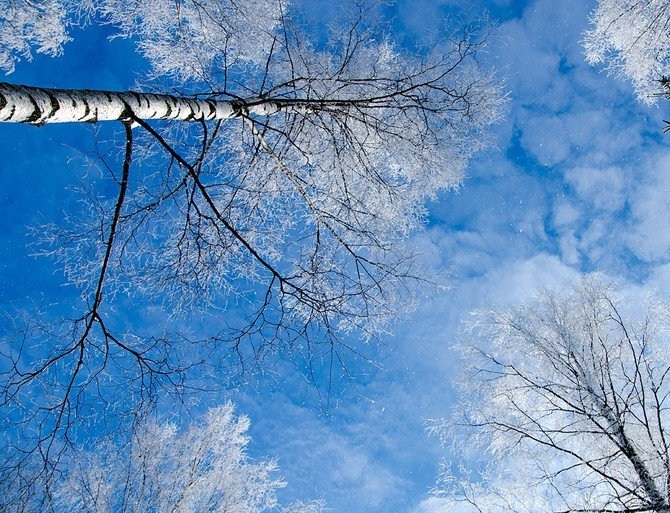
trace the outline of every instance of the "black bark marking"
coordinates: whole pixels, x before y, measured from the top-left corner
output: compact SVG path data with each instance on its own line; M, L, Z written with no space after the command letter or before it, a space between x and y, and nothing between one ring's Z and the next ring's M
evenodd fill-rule
M245 113L246 109L243 103L233 101L232 103L231 101L232 113L232 117L242 117Z
M41 124L47 123L46 122L46 120L54 116L56 112L60 109L60 103L57 98L53 95L50 94L49 97L51 108L50 112L45 116L45 118Z
M77 118L81 121L87 121L86 117L87 118L90 112L90 107L86 98L82 98L82 102L84 105L85 109L84 113L81 117ZM74 102L75 108L77 104L75 100Z
M211 119L215 117L216 111L216 107L214 103L209 100L207 100L207 104L209 108L208 120L209 119Z
M33 106L33 111L29 117L27 118L26 122L34 124L40 119L42 113L40 109L38 104L31 94L27 95L31 102Z
M131 91L130 94L134 100L139 109L143 108L142 107L142 99L140 95L137 92Z

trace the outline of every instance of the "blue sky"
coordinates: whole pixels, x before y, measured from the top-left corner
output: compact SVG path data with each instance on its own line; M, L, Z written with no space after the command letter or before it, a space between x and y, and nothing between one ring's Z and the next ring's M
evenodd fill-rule
M662 295L669 290L670 204L670 153L662 131L667 105L646 108L634 100L631 86L585 64L580 43L596 2L543 0L520 2L460 2L473 10L486 9L501 23L486 57L504 79L510 98L509 115L496 131L496 147L472 163L461 191L445 194L431 206L430 227L415 240L425 252L427 261L439 269L451 269L451 290L424 302L410 320L397 326L381 371L359 387L360 398L348 393L328 417L283 394L281 402L262 407L257 417L276 408L292 419L292 435L283 434L273 443L284 470L299 468L300 478L286 474L291 489L323 496L334 511L427 512L438 505L427 497L442 458L449 458L448 452L424 434L424 420L448 415L455 395L453 381L460 365L451 345L457 340L460 323L472 309L514 303L530 297L538 287L560 286L585 272L602 271L629 287L656 289ZM447 1L399 2L398 18L419 35L430 32L450 9ZM255 442L263 436L261 427Z
M601 271L632 289L653 289L666 298L670 289L670 139L661 133L669 108L663 104L647 108L635 100L630 85L585 64L581 42L594 0L488 0L479 2L423 0L399 0L392 6L399 26L419 38L428 37L459 4L476 14L487 10L500 23L484 58L505 81L510 101L506 120L496 128L496 146L472 163L461 191L446 193L431 204L427 231L413 236L428 265L438 271L449 270L451 289L423 301L415 313L398 323L378 354L379 368L361 364L354 368L353 382L336 387L327 410L321 406L314 390L288 369L258 379L227 395L252 419L250 451L255 456L277 456L288 487L280 493L283 499L323 498L330 510L354 513L370 512L429 513L439 504L428 496L441 460L450 454L424 432L425 420L448 415L455 397L453 382L460 364L453 348L462 321L472 309L514 303L530 297L538 287L560 286L586 272ZM0 277L5 285L0 290L0 301L8 311L30 300L39 304L68 294L48 261L30 258L25 227L59 213L69 185L84 172L80 162L69 160L94 146L90 127L73 126L36 128L0 126L5 155L0 165ZM123 40L107 41L105 32L89 30L79 34L58 60L38 56L32 63L21 63L8 81L46 86L127 89L134 84L132 46Z

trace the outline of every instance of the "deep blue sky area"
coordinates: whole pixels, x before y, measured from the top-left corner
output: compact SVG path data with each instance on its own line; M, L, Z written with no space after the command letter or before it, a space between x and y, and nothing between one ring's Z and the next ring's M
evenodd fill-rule
M666 299L670 290L670 135L662 135L663 120L670 117L665 103L647 107L636 101L629 84L585 63L581 43L595 0L487 0L479 2L440 0L397 0L389 7L398 33L425 40L464 7L468 19L486 13L499 23L481 60L503 80L510 101L504 121L495 128L495 145L471 163L461 190L444 193L430 204L426 231L412 235L427 268L448 273L450 289L424 299L414 314L399 320L379 351L370 348L379 365L353 362L351 381L337 381L327 401L282 362L273 374L251 379L245 386L218 396L217 401L233 399L239 412L252 417L250 453L255 457L276 457L288 486L280 492L281 501L316 498L325 500L328 511L352 513L429 513L438 511L439 502L428 498L442 459L451 455L425 432L426 420L448 416L455 397L454 381L458 375L459 357L453 349L462 322L472 309L512 304L529 298L541 287L560 287L584 273L599 271L617 280L624 288L654 290ZM0 125L0 213L0 304L7 313L31 305L63 304L75 291L63 285L63 274L50 259L35 258L29 228L60 217L76 197L69 188L89 179L86 163L98 139L105 146L118 128L74 125L34 127ZM38 56L31 62L22 61L6 81L51 87L123 90L132 88L143 65L130 40L108 39L109 30L91 26L75 31L61 58ZM324 0L310 0L310 17L327 13ZM0 333L9 329L7 318L1 318Z

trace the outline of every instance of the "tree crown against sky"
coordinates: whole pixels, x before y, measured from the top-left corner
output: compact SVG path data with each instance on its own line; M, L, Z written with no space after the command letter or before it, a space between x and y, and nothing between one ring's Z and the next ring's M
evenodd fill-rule
M93 161L106 178L83 184L84 199L73 212L38 229L42 251L63 266L68 282L76 286L81 296L59 320L51 311L27 316L2 346L7 467L19 470L33 457L43 459L45 474L55 472L80 419L96 419L99 406L131 413L138 404L156 400L159 390L175 394L229 385L229 375L263 364L267 353L286 352L312 380L312 363L321 357L330 371L362 347L347 340L367 339L380 332L410 303L417 283L425 282L404 240L425 221L424 201L460 184L467 161L488 143L487 128L500 119L504 101L498 81L477 64L478 34L463 30L429 51L409 53L397 47L368 17L375 9L358 6L333 29L328 41L311 44L284 2L168 1L126 2L15 2L4 16L3 65L7 69L34 44L42 51L57 52L78 23L109 23L134 40L149 66L146 82L148 88L236 106L232 119L151 124L127 110L115 141ZM58 34L58 44L46 47L42 33ZM6 111L12 92L2 91ZM194 317L200 319L197 328L188 325Z
M434 423L433 430L452 441L455 452L466 456L474 447L484 450L486 461L475 474L463 468L459 473L447 468L437 494L447 499L447 504L461 504L464 511L505 511L604 512L667 511L670 507L670 447L667 436L670 365L666 359L670 316L669 306L651 299L645 308L632 298L623 299L615 287L598 276L588 276L571 289L559 293L545 292L534 302L512 309L480 313L471 327L480 343L463 345L469 362L462 388L462 402L453 420Z
M67 464L62 473L50 485L48 495L26 493L27 487L3 488L2 506L11 503L9 511L37 511L109 513L190 512L201 511L234 513L258 513L269 511L289 513L318 513L321 509L320 501L300 502L282 508L278 503L276 491L286 485L279 477L276 460L253 461L247 454L249 418L237 416L231 403L208 409L202 421L193 421L184 431L169 422L157 422L151 415L135 423L131 439L122 445L111 436L101 438L84 448L79 447L67 456Z
M472 33L456 37L429 54L409 56L368 24L367 11L353 12L349 25L337 25L328 44L318 50L285 15L285 4L273 1L249 4L220 2L152 2L125 3L123 10L116 2L56 3L49 9L79 10L60 23L61 27L82 17L81 11L119 27L122 35L137 38L137 46L152 66L148 76L162 80L161 88L192 87L200 96L242 103L240 125L219 127L203 136L199 126L172 126L177 141L205 139L203 144L184 149L152 134L139 144L133 156L139 162L142 154L183 153L182 168L191 159L198 172L223 177L227 191L218 191L239 236L237 243L215 251L212 236L195 230L205 243L198 245L177 233L171 241L152 233L152 243L164 244L160 251L152 247L154 261L148 261L142 251L125 251L120 287L153 291L184 305L205 304L219 291L236 289L235 280L269 272L281 280L284 295L292 295L291 310L309 319L319 307L345 313L337 304L353 303L348 314L333 317L332 330L356 328L368 333L376 331L376 313L383 319L394 316L394 307L384 313L403 274L412 274L407 253L394 255L397 241L424 222L423 202L440 190L458 187L466 160L486 144L486 127L500 118L502 101L498 84L481 73L474 58L479 45ZM137 188L150 199L132 197L137 206L159 211L161 194L152 183ZM280 116L251 117L248 108L271 99L282 111ZM67 269L90 268L76 255ZM388 297L375 288L388 282ZM140 221L127 230L141 235ZM71 274L78 284L93 280ZM169 267L178 278L161 276ZM31 7L40 21L47 15ZM180 241L191 250L180 254ZM107 287L114 288L111 268ZM354 311L366 312L358 322ZM10 46L8 61L17 55ZM321 269L325 261L331 262L331 269ZM184 256L189 263L173 264ZM172 200L179 190L166 193ZM286 264L278 255L289 254ZM132 262L139 253L142 263ZM139 216L127 213L123 220ZM311 240L311 245L292 241ZM243 171L254 166L255 174Z
M27 0L8 0L0 24L0 69L9 73L13 71L18 60L31 59L35 52L54 56L62 54L76 32L77 27L90 23L113 25L121 37L136 37L137 48L152 64L157 78L167 75L182 81L193 82L197 80L209 82L213 75L223 76L231 66L240 63L263 64L267 58L267 54L287 6L285 0L261 0L257 2L225 2L210 0L195 2L158 0L121 2L116 0L49 0L38 2Z
M599 0L598 6L591 15L592 28L586 32L584 42L587 60L593 64L605 64L608 71L632 81L636 95L642 101L648 104L654 103L664 91L660 82L670 74L670 5L664 0Z

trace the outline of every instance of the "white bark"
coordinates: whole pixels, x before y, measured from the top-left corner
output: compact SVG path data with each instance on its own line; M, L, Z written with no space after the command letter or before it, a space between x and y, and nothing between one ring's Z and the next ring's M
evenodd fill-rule
M0 122L11 122L41 125L48 123L73 122L92 122L131 119L131 114L140 119L165 119L187 121L192 121L234 118L243 115L272 115L286 106L272 101L257 101L238 102L221 100L185 98L162 94L81 90L49 89L4 83L0 83Z

